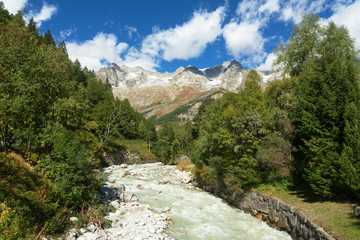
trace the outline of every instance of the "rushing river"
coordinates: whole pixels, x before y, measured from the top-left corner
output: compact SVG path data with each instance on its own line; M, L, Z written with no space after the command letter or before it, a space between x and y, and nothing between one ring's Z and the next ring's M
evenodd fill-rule
M275 239L273 240L292 239L288 234L271 228L265 223L249 215L238 209L231 207L220 199L204 191L193 189L187 189L186 184L159 184L159 181L169 178L165 175L171 171L175 171L174 166L164 166L157 164L146 164L142 165L131 165L127 168L131 175L124 177L120 177L119 170L108 174L108 179L114 179L119 183L126 185L126 190L131 192L137 196L140 202L146 203L150 205L154 211L161 212L164 208L169 207L168 216L175 222L168 230L168 235L176 239L204 239L208 240L212 239L221 240L229 239L266 240Z

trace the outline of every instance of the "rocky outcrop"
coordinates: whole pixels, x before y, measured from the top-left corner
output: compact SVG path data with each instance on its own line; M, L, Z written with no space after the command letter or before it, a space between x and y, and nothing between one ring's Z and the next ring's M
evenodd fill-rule
M288 232L294 240L305 240L309 239L316 240L336 240L328 234L320 227L313 223L308 219L298 210L286 204L280 200L260 193L256 191L252 191L246 195L242 195L228 190L221 190L213 186L200 184L198 185L205 190L213 193L229 202L230 204L259 219L266 222L270 226Z

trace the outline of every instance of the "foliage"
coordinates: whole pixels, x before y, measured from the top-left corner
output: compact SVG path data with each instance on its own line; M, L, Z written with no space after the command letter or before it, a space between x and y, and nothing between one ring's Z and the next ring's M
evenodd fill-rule
M195 150L192 156L193 161L197 164L198 176L203 177L202 181L209 182L214 182L220 186L224 186L235 191L243 191L265 181L273 181L288 177L291 161L290 146L289 139L292 134L283 130L284 123L292 125L288 121L286 112L271 106L267 102L265 95L258 84L261 79L255 70L250 70L246 80L244 89L237 94L231 93L226 94L221 98L206 102L200 107L199 115L195 119L195 136L198 135L198 139L195 143ZM269 153L277 154L279 151L284 153L275 159L270 159L263 156ZM271 168L265 168L275 163L284 169L280 170L275 166ZM282 144L276 144L279 139Z
M98 204L94 204L92 200L102 181L98 174L97 168L104 164L104 153L115 150L121 146L117 139L145 139L149 146L157 139L154 124L148 121L133 109L127 100L120 100L114 97L110 88L96 79L94 72L82 67L79 61L72 62L68 57L65 43L61 42L58 47L49 31L43 36L39 34L34 19L26 26L21 12L14 16L8 14L0 4L0 171L0 202L5 204L1 209L0 238L13 239L38 237L64 229L69 215L97 208ZM14 160L3 153L17 152L25 159L28 169L13 165Z
M302 151L297 160L297 167L304 168L303 177L311 187L315 193L325 197L332 197L338 194L353 195L359 197L359 191L358 178L360 169L359 162L359 156L356 152L360 142L357 133L358 126L360 90L359 85L359 64L356 58L356 52L354 46L354 42L350 37L346 28L337 26L331 22L327 26L320 27L319 18L308 14L299 25L295 25L293 34L286 45L280 45L278 49L278 63L283 64L286 72L297 77L297 82L294 87L296 107L293 116L296 129L296 147Z
M193 139L191 133L191 124L189 123L182 125L177 122L169 122L161 127L158 133L158 140L155 145L152 151L159 157L164 161L168 161L172 164L175 159L183 154L188 155L191 153L192 147L192 143Z

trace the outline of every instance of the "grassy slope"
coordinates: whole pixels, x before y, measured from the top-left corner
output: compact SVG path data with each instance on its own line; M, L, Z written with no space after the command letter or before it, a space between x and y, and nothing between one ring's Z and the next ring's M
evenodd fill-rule
M146 141L142 140L133 140L121 139L123 140L119 140L118 144L124 147L128 152L139 154L139 156L140 158L155 159L157 158L153 153L148 150L148 144Z
M211 94L207 93L203 94L198 97L198 98L193 100L188 103L183 105L168 113L162 116L157 119L155 119L155 123L158 125L160 125L173 121L179 121L179 120L178 116L182 113L186 113L192 106L199 102L203 102L205 99L214 95L223 92L219 90L217 91L209 93Z
M286 203L297 208L312 221L323 228L327 232L338 239L349 240L360 240L360 218L356 218L353 213L355 208L358 205L354 202L340 200L328 201L320 199L313 195L302 187L290 188L286 190L280 187L270 186L263 186L256 190L266 194L281 199Z

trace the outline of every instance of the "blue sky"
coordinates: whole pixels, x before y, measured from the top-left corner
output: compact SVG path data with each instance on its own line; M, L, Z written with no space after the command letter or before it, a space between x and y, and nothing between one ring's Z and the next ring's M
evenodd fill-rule
M167 71L174 72L178 67L192 65L202 68L213 66L228 60L237 59L246 69L255 68L265 70L270 70L272 61L275 57L272 52L279 42L284 42L289 38L293 24L299 22L303 13L311 12L319 15L324 23L331 20L338 24L348 27L350 34L356 41L356 48L360 50L360 0L320 0L316 1L306 0L292 0L288 1L274 0L262 0L246 1L224 0L220 1L210 0L205 1L189 0L120 0L87 1L73 0L3 0L5 6L11 13L15 13L19 10L25 8L27 19L34 17L40 28L40 33L44 33L49 29L58 43L65 40L70 58L79 60L82 64L95 71L114 62L119 65L138 66L163 72Z

